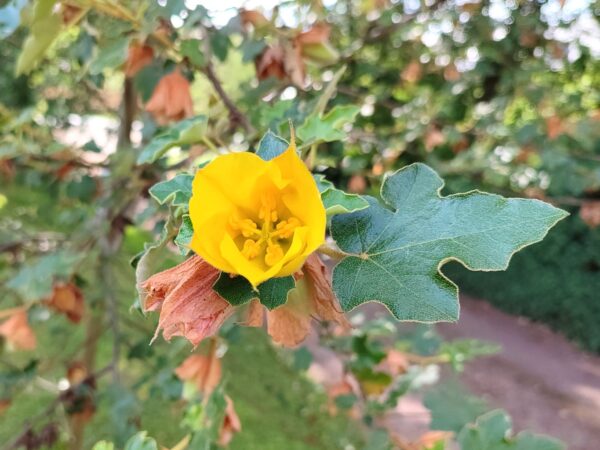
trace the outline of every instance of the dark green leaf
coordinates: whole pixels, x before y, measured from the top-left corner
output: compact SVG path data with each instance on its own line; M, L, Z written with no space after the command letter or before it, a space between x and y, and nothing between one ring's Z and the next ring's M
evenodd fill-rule
M123 64L127 56L127 52L129 45L130 38L126 36L117 39L109 43L104 46L98 47L99 51L91 63L89 69L91 75L95 75L99 74L106 69L113 69Z
M253 61L263 50L266 46L265 42L261 40L260 41L249 39L243 41L240 47L243 55L243 61L248 62Z
M192 64L198 67L202 67L205 63L205 59L203 54L201 51L201 41L197 39L189 39L181 42L181 51L182 55L188 58Z
M222 273L214 285L213 288L217 293L231 304L235 306L241 305L247 303L253 299L257 298L263 305L269 309L273 309L286 303L289 293L295 286L295 282L292 276L277 278L272 278L259 285L255 291L249 282L244 277L240 276L232 277L228 274Z
M268 161L278 156L284 152L289 147L289 143L282 138L276 135L269 130L262 138L259 144L257 149L256 154L264 160Z
M229 38L226 34L216 31L210 34L210 43L212 50L214 54L220 61L224 61L227 57L230 44Z
M538 200L520 199L506 199L500 196L476 191L440 198L443 181L433 170L422 164L413 164L385 179L380 192L385 205L369 197L370 207L365 210L333 217L331 234L342 250L350 255L341 261L334 269L333 286L343 308L347 311L365 302L376 301L385 304L397 319L428 322L457 320L459 311L456 285L440 273L439 268L450 259L460 260L470 270L504 270L512 255L524 247L542 239L551 227L566 216L566 212Z

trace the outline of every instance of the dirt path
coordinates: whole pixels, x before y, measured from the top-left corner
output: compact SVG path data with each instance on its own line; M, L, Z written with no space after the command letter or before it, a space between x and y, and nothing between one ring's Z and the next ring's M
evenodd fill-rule
M470 364L462 378L471 391L486 398L491 406L504 408L512 415L516 429L526 428L556 436L566 442L571 450L587 450L600 449L600 357L582 352L564 338L542 325L532 323L525 319L511 316L499 311L483 301L478 301L462 296L461 301L461 318L458 324L442 324L438 326L439 333L448 338L473 338L499 343L503 349L498 355L478 359Z
M564 338L542 325L502 313L487 303L462 296L461 301L461 318L458 324L439 324L438 331L448 339L471 338L498 343L503 347L499 354L489 357L483 357L471 362L461 378L471 392L486 399L491 408L501 408L507 410L513 419L515 432L526 429L555 436L567 443L569 450L600 450L600 357L582 352ZM402 399L395 412L389 416L388 426L413 439L428 428L429 414L418 398L409 395ZM315 340L311 349L314 353L315 361L309 373L316 381L327 384L341 378L341 364L330 351L318 347ZM378 315L387 312L370 303L367 315Z

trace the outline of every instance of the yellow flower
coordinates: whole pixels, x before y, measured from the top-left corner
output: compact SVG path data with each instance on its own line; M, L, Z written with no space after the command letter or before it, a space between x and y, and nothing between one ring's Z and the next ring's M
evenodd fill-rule
M267 162L253 153L236 153L220 156L198 171L193 182L193 193L190 203L190 215L194 230L190 247L210 264L224 272L242 275L255 287L270 278L290 275L299 270L306 258L323 243L325 235L326 215L317 186L311 174L297 154L293 139L287 151Z

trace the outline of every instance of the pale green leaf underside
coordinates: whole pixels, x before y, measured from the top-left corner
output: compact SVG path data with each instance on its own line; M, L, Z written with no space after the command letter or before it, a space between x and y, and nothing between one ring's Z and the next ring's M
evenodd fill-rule
M149 190L150 195L160 204L170 203L174 206L188 206L192 192L192 188L193 176L188 174L179 174L169 180L160 182L151 187Z
M433 322L457 320L459 315L458 288L440 273L440 267L446 262L453 259L460 261L469 269L488 271L506 269L511 256L523 247L541 240L552 227L568 213L538 200L522 199L507 199L500 196L475 191L441 198L442 180L429 166L419 163L405 167L385 179L381 191L383 204L368 196L370 207L364 210L334 217L332 223L332 235L342 250L350 255L342 260L334 269L333 286L343 308L348 311L365 302L376 301L385 304L398 320Z
M198 115L178 122L170 126L166 131L152 139L142 150L137 159L137 164L153 163L162 157L172 147L188 145L200 142L205 132L206 126L206 117L202 115Z
M325 179L323 175L314 175L315 180L328 216L331 216L337 214L343 214L352 212L367 208L369 205L367 201L359 195L355 194L350 194L338 189L329 181Z

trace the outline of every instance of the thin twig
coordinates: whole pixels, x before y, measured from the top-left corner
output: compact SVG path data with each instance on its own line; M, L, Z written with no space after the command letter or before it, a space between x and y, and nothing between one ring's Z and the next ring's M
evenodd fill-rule
M202 71L210 82L219 97L229 112L231 122L240 125L249 133L254 134L255 131L249 120L236 106L224 90L221 83L216 74L209 56L208 58L208 62Z

